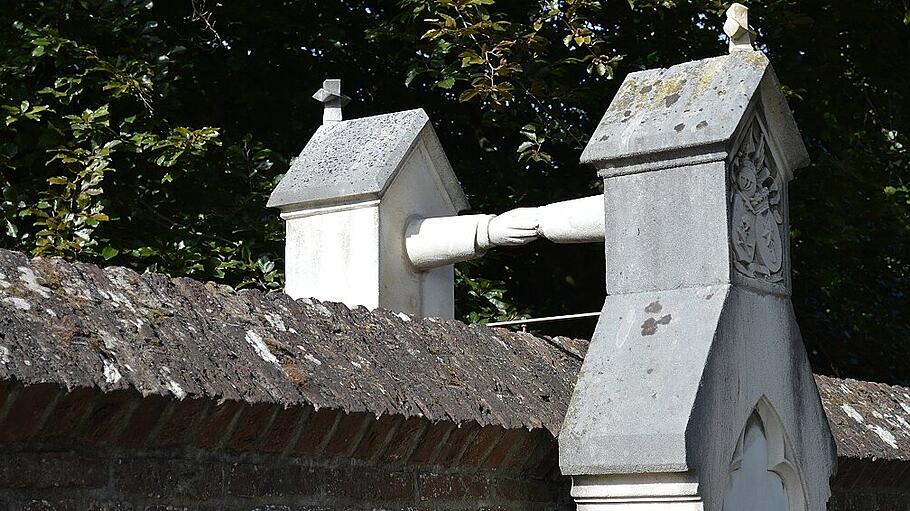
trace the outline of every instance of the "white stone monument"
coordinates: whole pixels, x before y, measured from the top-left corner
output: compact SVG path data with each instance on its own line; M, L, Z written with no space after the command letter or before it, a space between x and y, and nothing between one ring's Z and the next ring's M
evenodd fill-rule
M580 510L824 510L829 496L829 479L836 467L835 447L791 307L788 235L788 184L795 170L808 164L807 152L767 57L749 47L746 14L734 6L738 27L727 25L732 47L729 55L628 75L584 151L581 162L594 164L605 183L606 300L579 377L559 441L561 471L573 477L573 495Z
M342 121L342 106L350 99L341 94L340 81L328 79L314 97L325 104L323 122L271 195L268 206L279 208L286 223L286 293L295 298L313 297L354 306L380 307L417 316L454 317L454 263L479 257L492 247L521 245L542 237L558 243L577 243L603 240L603 197L598 196L566 201L537 208L519 208L497 216L487 214L456 216L469 205L425 112L420 109Z
M280 208L286 224L286 292L294 298L311 297L373 308L380 307L421 315L451 317L453 308L453 271L450 265L419 271L411 265L404 252L405 227L409 218L453 215L468 208L468 203L424 111L420 109L342 121L339 108L327 103L324 123L308 142L270 198L268 206Z

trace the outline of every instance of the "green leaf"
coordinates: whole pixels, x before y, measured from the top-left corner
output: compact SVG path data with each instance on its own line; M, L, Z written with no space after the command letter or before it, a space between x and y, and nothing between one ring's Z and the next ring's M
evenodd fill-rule
M156 251L150 247L142 247L132 251L133 255L137 257L144 258L150 257L150 256L154 255Z
M119 254L119 250L108 245L102 251L102 256L105 260L109 260L115 257Z
M441 88L444 89L451 89L454 85L455 81L454 77L451 76L439 81L436 85Z
M518 147L516 152L521 153L529 150L537 146L534 142L526 141L521 143Z
M6 229L6 233L9 237L14 238L18 238L18 229L15 224L12 223L9 219L5 219Z
M479 55L475 52L471 51L468 51L461 54L462 58L462 67L468 67L471 65L480 64L484 64L485 60Z
M425 39L431 41L436 39L442 35L442 31L437 29L430 29L422 35L421 39Z
M479 92L479 90L475 88L471 88L464 91L459 97L459 102L466 102L470 100L476 96Z
M413 66L408 69L404 83L405 87L409 87L411 83L414 79L420 72L420 70Z

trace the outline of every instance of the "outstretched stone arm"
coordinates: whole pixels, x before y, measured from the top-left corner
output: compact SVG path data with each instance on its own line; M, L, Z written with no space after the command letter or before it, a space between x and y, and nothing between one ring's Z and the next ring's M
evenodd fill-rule
M557 243L575 243L602 242L604 238L604 215L603 194L579 199L560 202L536 208L518 208L499 215L477 215L425 218L415 217L409 220L406 228L405 241L407 257L414 266L420 269L430 269L480 257L490 248L497 246L514 246L523 245L542 237Z
M422 270L430 269L480 257L490 245L488 235L488 226L494 215L466 215L428 218L412 217L407 223L405 237L405 247L407 256L413 266Z
M604 197L603 194L554 203L537 208L539 221L538 231L541 237L559 244L604 242L605 232Z

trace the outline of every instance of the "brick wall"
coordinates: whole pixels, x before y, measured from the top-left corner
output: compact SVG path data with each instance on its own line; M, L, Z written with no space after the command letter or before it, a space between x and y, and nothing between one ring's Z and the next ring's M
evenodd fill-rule
M217 510L441 510L562 511L575 510L569 497L570 481L558 473L556 441L546 430L506 429L472 423L431 422L419 417L383 416L301 406L289 407L267 403L256 404L158 396L143 397L132 391L103 392L93 388L64 389L52 384L24 386L8 381L0 383L0 510ZM841 457L837 474L832 480L832 496L828 508L833 511L910 511L910 462Z
M471 423L459 427L449 422L432 423L417 417L383 416L311 408L192 399L177 400L160 396L142 397L133 391L102 392L96 389L64 389L52 384L25 386L9 382L0 384L0 509L86 509L153 510L163 509L376 510L572 510L568 480L558 474L555 439L543 430L510 430Z
M838 471L831 481L832 495L827 508L832 511L910 511L910 462L894 460L859 459L840 457L838 461Z

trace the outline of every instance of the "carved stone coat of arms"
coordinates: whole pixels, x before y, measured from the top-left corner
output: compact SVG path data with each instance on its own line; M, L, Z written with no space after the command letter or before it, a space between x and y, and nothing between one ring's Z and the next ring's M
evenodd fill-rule
M781 191L777 172L766 158L767 148L765 137L758 124L754 123L736 153L731 166L731 199L732 204L731 231L734 266L738 272L748 277L775 283L783 281L783 218L780 211Z

